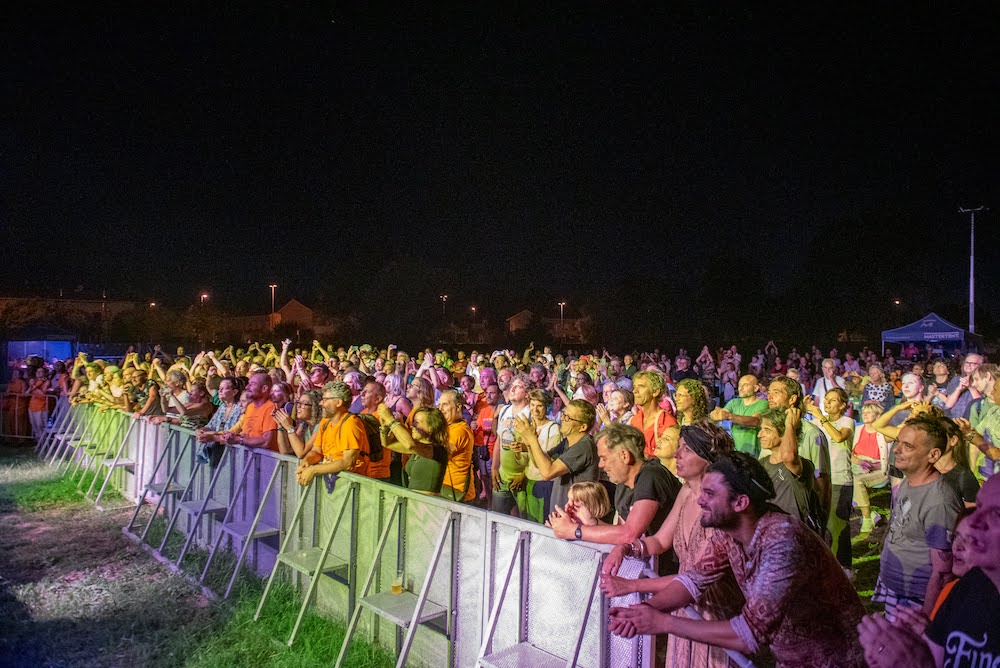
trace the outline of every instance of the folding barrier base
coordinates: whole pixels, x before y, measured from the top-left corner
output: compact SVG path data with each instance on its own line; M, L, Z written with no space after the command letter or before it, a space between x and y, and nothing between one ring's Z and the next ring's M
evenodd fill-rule
M220 530L241 540L252 539L257 539L280 534L280 529L259 522L254 530L251 533L252 522L244 520L239 520L220 524Z
M146 486L146 491L149 493L157 496L168 495L175 495L184 492L184 486L176 483L170 483L169 485L165 483L154 483Z
M560 658L542 650L527 642L523 642L498 652L484 657L479 660L479 665L485 668L519 668L523 666L531 666L535 668L566 668L567 663L565 658Z
M323 556L324 549L318 546L279 554L277 560L306 575L311 576L315 573L329 574L347 570L349 564L327 553L322 569L318 568L320 560Z
M206 515L217 515L226 513L228 506L213 499L208 499L207 503L202 499L185 501L180 503L180 508L184 511L191 515L198 515L199 511ZM202 510L203 503L205 507L203 512Z
M412 622L418 601L418 595L408 591L404 591L398 595L390 592L384 592L364 597L358 601L361 606L370 610L380 617L403 629L408 628ZM444 617L447 613L447 608L427 600L424 605L417 623L427 625L439 631L444 627L431 623Z

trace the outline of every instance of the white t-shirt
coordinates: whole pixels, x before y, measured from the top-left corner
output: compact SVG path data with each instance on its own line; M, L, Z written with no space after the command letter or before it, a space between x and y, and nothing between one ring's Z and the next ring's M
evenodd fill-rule
M838 387L845 390L845 382L843 378L835 375L832 381L827 380L825 375L816 381L812 394L814 400L814 404L819 407L823 414L827 415L824 405L825 396L828 391Z
M853 431L856 427L853 419L844 415L832 423L836 428L841 430L847 428L852 429L852 434L843 442L837 443L830 437L828 432L824 428L824 434L828 437L831 465L831 485L850 485L853 481L853 474L851 468L851 454L853 446Z

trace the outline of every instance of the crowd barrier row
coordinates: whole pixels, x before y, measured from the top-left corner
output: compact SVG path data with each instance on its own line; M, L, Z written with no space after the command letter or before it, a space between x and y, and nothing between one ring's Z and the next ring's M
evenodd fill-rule
M165 424L155 425L122 412L59 402L51 428L37 445L38 454L70 475L79 475L81 490L102 509L135 505L125 533L149 543L155 518L161 518L169 530L149 547L179 568L196 548L209 553L201 580L215 567L232 569L227 588L216 593L228 597L240 565L269 580L257 614L268 615L267 597L273 579L290 579L302 593L301 617L312 603L320 613L348 621L346 647L354 635L396 652L400 665L453 666L581 666L597 668L652 665L649 638L622 639L607 632L608 607L638 602L637 594L609 601L598 591L598 573L610 546L556 539L542 526L348 473L301 487L295 479L296 457L240 446L218 448L207 463L199 463L199 446L191 430ZM627 560L624 575L638 578L643 565ZM184 537L180 551L169 542L172 535ZM85 490L83 471L96 471Z

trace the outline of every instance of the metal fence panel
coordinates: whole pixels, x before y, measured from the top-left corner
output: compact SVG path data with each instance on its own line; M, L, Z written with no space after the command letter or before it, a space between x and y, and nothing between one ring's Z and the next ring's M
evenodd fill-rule
M345 563L352 560L357 597L376 556L377 541L397 502L402 500L400 532L392 526L370 594L387 591L398 569L404 571L410 591L421 591L445 519L454 512L454 537L448 535L427 599L445 607L453 599L453 667L475 665L491 611L499 598L507 568L521 532L527 532L523 563L514 568L492 643L495 652L524 640L556 656L571 657L586 607L590 606L576 665L591 668L639 666L640 642L611 637L607 630L606 603L598 590L591 594L595 573L609 546L558 540L544 526L418 493L351 474L341 474L332 495L321 479L314 487L316 493L304 511L291 547L297 549L322 544L333 530L338 513L356 482L357 504L348 503L330 552ZM275 466L285 466L264 506L262 522L282 528L282 535L255 541L244 565L261 576L271 573L284 532L289 530L302 488L295 479L296 458L240 446L228 448L212 498L227 505L234 497L245 462L251 461L245 492L237 499L233 519L252 520ZM188 499L203 499L208 491L213 467L196 462L197 446L192 431L168 425L155 426L142 419L129 433L125 455L137 462L132 472L115 473L111 484L128 499L136 502L149 482L165 483L170 473L169 464L152 471L165 448L180 452L174 481L183 485L192 482ZM439 667L446 664L448 640L440 634L423 627L416 633L407 665ZM347 620L351 590L338 581L324 577L317 590L317 608L325 614ZM392 650L397 647L397 627L365 611L356 635ZM219 530L220 517L204 516L192 544L208 549ZM99 418L90 407L78 406L70 409L93 426ZM187 533L192 519L182 511L174 530ZM108 430L106 439L123 438L126 429ZM126 428L131 415L121 414L114 417ZM222 549L240 547L224 537ZM167 519L174 508L174 501L165 504ZM308 580L294 576L300 586Z

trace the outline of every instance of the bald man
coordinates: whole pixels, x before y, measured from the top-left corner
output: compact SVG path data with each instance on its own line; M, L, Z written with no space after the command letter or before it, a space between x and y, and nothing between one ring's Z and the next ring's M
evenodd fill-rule
M758 379L753 375L748 374L740 378L738 385L738 396L729 401L725 406L714 409L710 416L712 420L718 422L727 420L731 422L730 430L737 450L759 458L760 454L760 442L757 435L760 425L760 414L768 408L767 400L757 398L756 393L758 385Z

